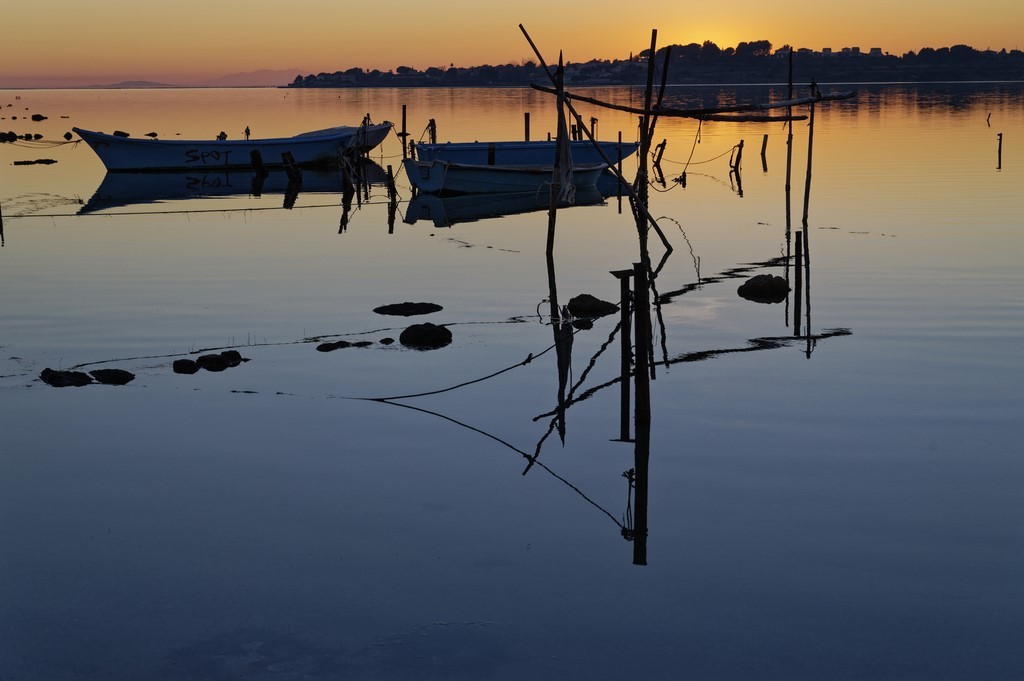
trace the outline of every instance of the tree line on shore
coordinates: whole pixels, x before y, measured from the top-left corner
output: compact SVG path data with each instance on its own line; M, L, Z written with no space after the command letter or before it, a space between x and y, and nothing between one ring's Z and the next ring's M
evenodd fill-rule
M925 48L900 55L885 54L878 47L863 51L856 47L831 50L792 49L794 82L885 82L1003 80L1024 80L1024 53L1020 50L978 50L965 44L939 48ZM778 83L787 81L791 48L786 46L774 50L768 40L742 42L734 47L721 48L709 39L702 44L675 45L657 50L655 61L660 65L666 53L670 54L669 83L680 84ZM387 71L354 67L342 71L297 76L288 87L394 87L523 86L547 81L542 68L531 59L518 64L434 67L421 70L403 65ZM591 61L566 64L565 81L572 85L636 85L645 83L650 50L644 50L626 59Z

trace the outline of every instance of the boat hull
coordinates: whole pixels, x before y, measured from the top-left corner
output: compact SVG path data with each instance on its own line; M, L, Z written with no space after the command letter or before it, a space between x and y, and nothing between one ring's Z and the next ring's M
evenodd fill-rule
M550 166L554 162L556 141L537 141L533 142L451 142L440 144L419 144L415 146L417 159L424 162L441 161L474 165L522 166ZM589 141L569 142L574 164L580 166L601 164L607 162ZM639 144L601 141L597 143L608 160L613 164L637 151Z
M97 155L108 171L221 170L253 169L256 152L265 167L279 167L284 165L283 155L289 152L297 165L309 167L337 165L344 153L364 153L382 142L392 127L389 122L377 125L341 127L291 137L256 140L216 140L210 141L142 139L110 135L77 128L72 128Z
M552 166L508 166L466 165L442 161L426 162L406 159L403 163L408 178L413 187L423 192L464 194L471 193L534 192L551 185ZM601 164L573 168L573 182L576 187L594 187L606 166Z

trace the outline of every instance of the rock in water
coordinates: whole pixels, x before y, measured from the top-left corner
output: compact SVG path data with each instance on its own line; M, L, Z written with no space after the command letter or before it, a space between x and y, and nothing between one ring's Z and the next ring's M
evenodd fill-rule
M612 303L601 300L589 294L581 294L572 298L569 302L567 307L571 315L578 318L596 318L608 315L618 311L618 306Z
M88 373L98 382L102 384L113 385L124 385L132 381L135 377L134 373L119 369L98 369Z
M446 346L452 342L453 337L451 331L444 326L427 323L411 325L400 334L399 342L405 346L421 349L434 349Z
M425 302L414 303L412 302L404 302L402 303L391 304L378 307L373 310L376 314L398 316L411 316L429 314L440 311L444 308L437 304Z
M80 387L90 384L92 380L89 375L83 372L75 371L61 371L45 368L40 375L41 380L48 385L55 387Z
M239 365L244 361L244 359L237 350L227 350L220 353L229 367L234 367Z
M350 347L352 345L350 342L343 340L339 340L340 341L322 343L316 347L317 351L322 352L330 352L338 349Z
M178 359L173 362L172 368L174 373L181 374L194 374L198 372L200 367L198 365L193 359Z
M197 358L196 363L200 368L213 372L220 372L229 368L229 361L221 354L210 354L201 356Z
M790 289L784 278L772 275L763 274L752 277L738 287L737 292L740 297L755 302L765 304L779 303L785 300Z

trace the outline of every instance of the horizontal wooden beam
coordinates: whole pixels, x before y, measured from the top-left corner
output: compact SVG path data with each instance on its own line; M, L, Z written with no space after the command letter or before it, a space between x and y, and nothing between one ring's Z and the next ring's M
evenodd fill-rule
M565 92L565 99L588 103L605 108L637 114L663 117L692 118L702 119L710 115L759 111L792 107L824 101L834 101L850 99L857 95L856 91L806 97L764 104L755 103L722 107L691 109L677 109L655 106L648 110L643 108L612 104L593 98ZM530 84L533 89L550 94L557 94L555 89L536 84Z

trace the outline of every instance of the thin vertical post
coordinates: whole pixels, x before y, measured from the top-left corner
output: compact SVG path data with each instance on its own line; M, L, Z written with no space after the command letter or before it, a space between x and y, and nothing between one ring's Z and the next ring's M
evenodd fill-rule
M407 127L407 104L402 104L401 131L400 135L402 142L402 149L403 159L407 158L408 152L407 140L408 136Z
M731 169L737 173L739 173L744 145L744 141L745 140L741 139L736 147L736 152L733 158L733 162L731 164Z
M1001 132L997 134L998 141L997 162L997 170L1001 170L1001 161L1002 151L1003 133Z
M815 102L811 102L809 110L808 139L808 149L804 199L802 224L806 230L808 224L809 202L812 174L813 144L815 113L816 108ZM818 93L816 84L812 84L812 95L817 96Z
M638 156L638 166L636 186L636 201L646 210L648 206L648 174L647 169L651 140L651 121L649 113L653 97L653 91L656 47L657 43L657 29L652 29L644 103L644 113L641 118L640 131L640 148ZM645 264L649 263L649 257L647 245L647 220L641 216L641 210L636 210L637 216L636 220L640 245L640 255Z
M622 189L623 167L622 130L618 131L617 159L618 173L618 180L616 183L616 189L618 204L618 211L620 215L622 211Z
M529 143L530 140L530 112L524 112L524 140Z
M763 172L767 173L768 169L766 157L766 151L768 140L768 134L764 134L762 144L760 156L761 156L762 166Z

